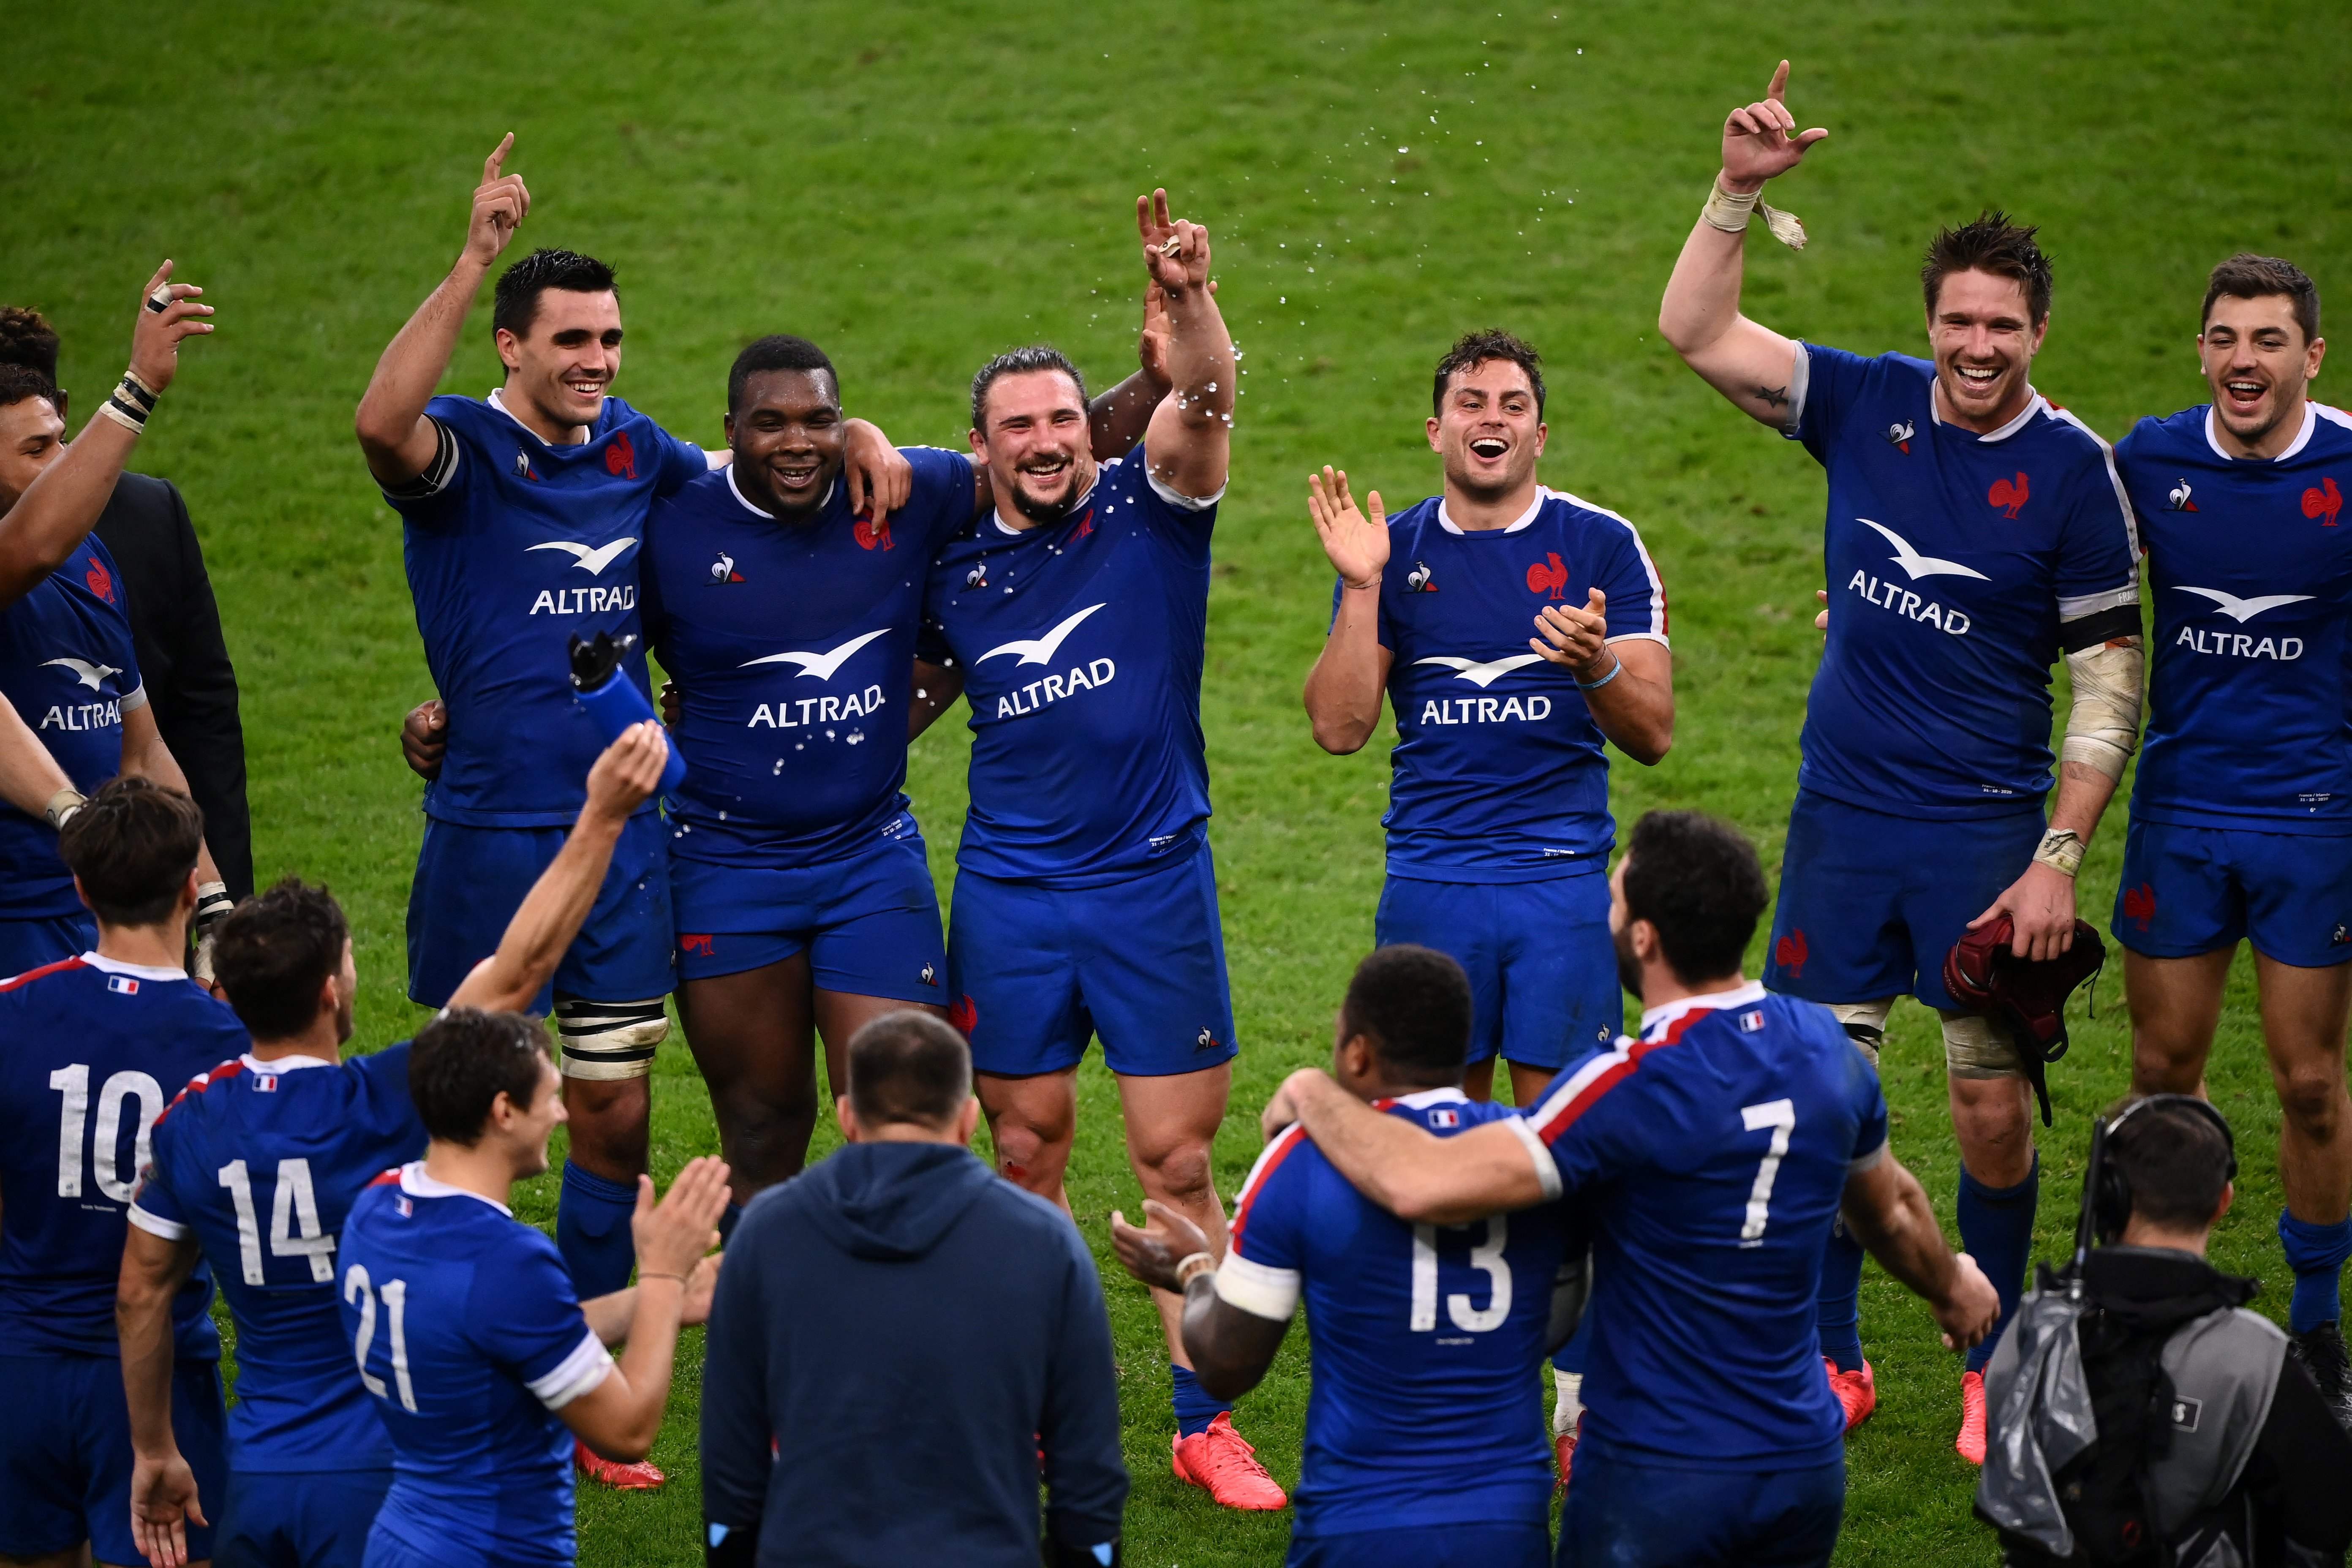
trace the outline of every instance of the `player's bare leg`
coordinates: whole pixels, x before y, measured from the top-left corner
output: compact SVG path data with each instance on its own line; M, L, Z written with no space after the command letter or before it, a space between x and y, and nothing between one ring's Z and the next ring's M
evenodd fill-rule
M814 987L812 992L816 1029L823 1043L828 1081L835 1098L846 1093L845 1054L849 1039L868 1022L890 1013L912 1009L943 1018L948 1015L943 1006Z
M975 1073L975 1089L988 1121L1001 1174L1070 1212L1064 1182L1076 1130L1075 1067L1055 1072L1018 1077Z
M648 1077L614 1080L592 1080L567 1077L562 1083L570 1143L568 1161L605 1180L634 1187L636 1176L646 1172L649 1137L650 1088Z
M735 973L686 980L678 992L679 1011L688 1046L706 1081L736 1205L747 1204L757 1192L800 1173L819 1111L809 961L805 951L780 962Z
M2015 1047L1989 1018L1949 1012L1943 1016L1949 1105L1962 1166L1956 1215L1964 1247L1974 1255L2000 1294L2004 1325L2021 1296L2032 1250L2033 1220L2038 1203L2039 1172L2032 1135L2033 1099L2029 1082L2016 1065ZM1961 1420L1954 1448L1972 1463L1983 1464L1987 1437L1983 1373L1995 1342L1990 1338L1969 1352L1961 1384Z
M2352 1007L2352 964L2313 968L2284 964L2256 952L2255 965L2262 1022L2282 1112L2280 1175L2288 1211L2298 1219L2325 1225L2343 1221L2352 1210L2352 1100L2346 1085L2346 1035L2348 1007Z
M2203 1095L2206 1062L2222 1011L2226 982L2235 945L2185 958L2156 958L2125 949L2126 991L2133 1039L2133 1093Z

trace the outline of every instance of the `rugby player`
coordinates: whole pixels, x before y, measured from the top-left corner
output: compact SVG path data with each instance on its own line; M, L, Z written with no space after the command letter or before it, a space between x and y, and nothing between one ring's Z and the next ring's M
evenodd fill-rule
M2168 417L2142 419L2115 454L2147 545L2156 620L2148 731L2131 803L2123 878L2111 930L2124 947L2137 1093L2200 1093L2231 960L2242 938L2252 943L2262 1022L2282 1110L2280 1236L2295 1278L2288 1315L2293 1347L2343 1421L2352 1424L2352 1388L2340 1327L2340 1271L2352 1247L2352 1110L2345 1090L2345 1035L2352 983L2352 762L2347 761L2344 666L2352 654L2352 551L2338 512L2352 475L2352 418L2307 396L2325 355L2317 289L2303 271L2283 259L2241 253L2213 268L2204 300L2198 347L2211 401Z
M799 337L777 335L745 347L729 373L726 426L731 465L697 479L653 510L641 556L644 626L672 686L663 697L689 773L668 807L681 1020L709 1092L739 1202L801 1171L818 1111L814 1037L824 1037L831 1082L846 1082L840 1053L863 1023L913 1003L946 1014L948 965L925 845L903 791L908 742L956 700L963 672L915 660L927 569L941 544L972 522L989 498L987 472L969 454L920 446L901 450L913 474L909 498L881 523L855 513L844 479L846 426L838 374L821 348ZM1148 297L1139 372L1091 406L1096 456L1127 451L1164 391L1165 312Z
M2108 449L2096 435L2034 391L2028 375L2047 329L2053 274L2031 230L1993 213L1936 235L1922 271L1929 360L1893 353L1872 359L1787 338L1739 313L1743 230L1766 180L1792 168L1826 131L1799 132L1783 100L1785 60L1763 99L1731 112L1723 130L1721 174L1665 288L1660 330L1689 365L1745 414L1801 443L1827 469L1827 646L1811 691L1765 984L1827 1005L1874 1058L1895 997L1908 994L1941 1014L1951 1114L1961 1157L1959 1234L2013 1310L2031 1248L2039 1181L2025 1062L1992 1019L1961 1012L1942 981L1942 958L1965 931L2006 915L2018 956L2046 961L2071 948L2076 913L2074 874L2137 742L2141 681L2137 538ZM1837 1237L1822 1281L1822 1350L1852 1423L1875 1407L1874 1380L1860 1346L1856 1306L1862 1254L1852 1237ZM1968 1356L1957 1449L1981 1463L1988 1340ZM2054 805L2042 815L2051 779L2049 672L2063 653L2074 689Z
M1409 1225L1370 1204L1294 1124L1269 1142L1236 1199L1227 1251L1219 1264L1200 1227L1153 1200L1147 1203L1148 1229L1137 1230L1114 1211L1111 1235L1123 1264L1145 1283L1185 1296L1184 1342L1203 1385L1234 1397L1255 1385L1269 1367L1303 1299L1310 1329L1312 1382L1289 1564L1454 1563L1540 1568L1549 1561L1549 1483L1538 1385L1527 1374L1580 1311L1586 1280L1584 1237L1569 1246L1567 1205L1549 1205L1446 1227ZM1332 1077L1346 1091L1388 1115L1446 1138L1517 1112L1465 1095L1462 1081L1474 1032L1474 987L1455 960L1424 946L1381 946L1358 966L1336 1020Z
M445 1004L560 849L602 738L568 684L567 637L637 632L637 548L651 503L708 469L705 455L606 392L620 365L623 328L611 268L571 251L540 249L506 269L496 285L492 327L506 377L487 400L435 395L474 298L530 208L521 177L502 172L510 135L487 159L458 261L385 350L355 416L356 433L372 473L404 521L407 573L434 683L447 705L446 763L425 793L426 826L408 910L409 995L429 1007ZM558 1245L585 1297L626 1284L635 1177L645 1170L651 1062L667 1028L663 1000L673 986L667 857L660 820L649 803L621 838L598 903L551 983L572 1127L558 1218ZM863 426L852 431L852 490L886 471L872 498L877 523L898 500L887 472L904 466L877 431ZM628 678L646 687L642 652L632 649Z
M247 1034L234 1014L189 978L183 966L195 909L202 816L191 799L141 777L107 783L67 822L58 847L98 924L95 948L0 984L0 1125L11 1132L0 1144L0 1382L9 1390L9 1416L0 1423L0 1555L12 1563L65 1568L90 1560L121 1568L140 1561L131 1524L132 1439L121 1391L114 1307L130 1201L167 1093L246 1047ZM164 1333L176 1342L172 1415L175 1442L201 1483L218 1494L225 1459L218 1337L208 1312L211 1278L198 1268L164 1307ZM210 1557L209 1531L189 1531L192 1556Z
M250 1047L191 1082L155 1121L149 1161L131 1206L116 1309L136 1462L131 1499L141 1551L156 1568L185 1563L187 1524L206 1522L196 1475L173 1438L171 1304L201 1258L219 1281L236 1327L237 1403L229 1420L226 1495L214 1494L217 1563L358 1568L373 1520L392 1480L393 1451L373 1402L353 1372L336 1302L335 1241L358 1194L383 1170L422 1155L428 1141L409 1092L409 1041L342 1065L358 981L347 921L327 890L289 879L237 909L220 928L216 955L219 988L253 1036ZM667 752L656 725L637 725L603 754L587 780L587 802L564 847L519 909L496 953L478 965L453 996L451 1006L509 1011L528 1005L546 984L595 899L613 850L634 810L656 789Z
M171 283L168 260L148 282L126 374L76 441L66 444L61 395L38 371L0 364L0 691L64 772L64 782L37 800L26 789L0 791L0 973L12 975L89 950L99 935L58 852L58 827L89 791L119 773L135 774L185 793L186 781L158 731L140 677L119 571L93 529L158 399L175 376L180 342L214 330L197 286ZM207 849L199 846L200 932L226 913L231 901Z
M425 1157L378 1176L354 1203L337 1247L342 1323L359 1379L375 1403L392 1443L395 1475L370 1533L364 1559L371 1568L490 1568L490 1564L571 1564L576 1545L572 1457L575 1440L621 1459L642 1459L656 1436L669 1389L678 1326L705 1321L718 1272L714 1226L727 1202L727 1166L712 1157L688 1161L658 1206L645 1174L632 1217L639 1282L583 1304L551 1241L508 1208L513 1183L545 1172L549 1134L566 1114L542 1026L520 1013L446 1010L415 1037L407 1075L415 1110L431 1137ZM605 1347L626 1341L617 1363Z
M1732 827L1694 813L1654 812L1638 821L1612 880L1611 926L1626 982L1644 1004L1641 1034L1563 1071L1528 1110L1439 1138L1410 1118L1381 1114L1315 1068L1291 1074L1265 1112L1269 1130L1296 1117L1320 1156L1373 1202L1412 1226L1448 1226L1520 1211L1566 1194L1587 1194L1594 1238L1585 1427L1562 1519L1559 1562L1649 1565L1827 1563L1835 1543L1844 1495L1843 1414L1818 1364L1815 1296L1832 1215L1839 1214L1891 1274L1929 1302L1949 1347L1979 1342L1999 1313L1998 1295L1968 1257L1949 1251L1920 1186L1887 1150L1885 1108L1875 1071L1825 1010L1745 980L1740 960L1769 895L1753 848ZM1247 1259L1254 1233L1245 1224L1236 1255Z
M1066 1207L1063 1183L1076 1123L1076 1067L1096 1034L1119 1085L1129 1159L1145 1194L1181 1213L1222 1247L1224 1220L1212 1183L1211 1143L1227 1102L1235 1044L1206 821L1210 810L1199 707L1213 517L1226 482L1235 364L1232 342L1207 283L1212 251L1205 228L1170 217L1164 191L1137 202L1145 265L1168 300L1170 394L1158 404L1142 443L1121 458L1099 464L1092 455L1083 378L1051 348L1018 349L986 363L972 381L971 449L989 471L993 510L945 547L929 571L924 658L962 668L971 710L970 810L959 849L949 949L950 1017L971 1039L978 1087L1004 1174ZM1276 1509L1286 1500L1232 1426L1227 1407L1198 1387L1181 1343L1181 1300L1164 1290L1156 1295L1174 1372L1174 1471L1230 1506Z

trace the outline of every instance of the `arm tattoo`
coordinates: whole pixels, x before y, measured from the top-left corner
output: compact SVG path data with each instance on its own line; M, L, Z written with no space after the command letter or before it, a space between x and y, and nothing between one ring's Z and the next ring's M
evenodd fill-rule
M1758 386L1753 389L1755 396L1766 405L1778 408L1789 403L1788 388Z

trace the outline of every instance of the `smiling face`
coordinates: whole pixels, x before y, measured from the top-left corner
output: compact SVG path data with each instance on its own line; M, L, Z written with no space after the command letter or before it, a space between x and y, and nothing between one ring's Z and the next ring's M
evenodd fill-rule
M2048 321L2032 321L2025 286L2014 279L1971 268L1945 276L1927 327L1946 417L1979 434L1995 430L2022 411L2030 395L2030 366L2043 340Z
M735 458L736 481L748 500L774 515L791 518L814 512L843 469L847 433L834 375L825 371L776 370L755 373L745 382L740 406L726 416L726 437Z
M1498 500L1531 482L1549 429L1540 420L1535 391L1526 370L1508 359L1485 360L1451 375L1438 416L1426 421L1430 447L1441 455L1447 484L1480 500Z
M973 452L989 470L995 495L1010 501L1028 527L1059 522L1093 487L1097 468L1091 455L1089 419L1078 388L1071 377L1056 370L1010 372L989 384L983 405L983 427L970 432Z
M552 1061L541 1056L539 1079L530 1106L510 1110L511 1120L500 1130L513 1153L513 1175L519 1180L539 1175L549 1170L548 1145L553 1128L568 1120L562 1091L562 1079Z
M46 397L31 396L0 407L0 515L12 509L26 489L64 450L65 426L58 411Z
M2266 294L2245 299L2222 294L2215 299L2199 340L2201 365L2211 390L2215 417L2231 437L2255 456L2276 456L2263 447L2282 447L2299 431L2308 382L2318 373L2326 349L2325 339L2305 340L2291 296Z
M511 411L553 444L574 440L573 431L594 425L621 361L622 330L617 295L609 289L594 293L549 289L539 294L536 313L522 336L501 328L496 332L497 349L507 371L505 396Z

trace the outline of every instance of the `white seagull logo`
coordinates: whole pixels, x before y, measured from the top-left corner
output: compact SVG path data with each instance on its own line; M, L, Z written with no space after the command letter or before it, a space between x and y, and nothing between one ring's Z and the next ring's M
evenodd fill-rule
M1061 643L1078 625L1106 605L1097 604L1069 616L1040 637L1008 641L980 655L974 663L1008 653L1018 653L1020 665L1045 665L1053 658Z
M1938 558L1924 556L1916 552L1907 541L1893 531L1869 519L1857 517L1858 521L1885 537L1894 546L1895 561L1913 580L1937 575L1956 575L1989 581L1986 574L1960 563Z
M1457 679L1468 680L1484 689L1501 676L1514 670L1543 661L1540 655L1529 652L1483 663L1459 657L1437 656L1415 660L1416 665L1437 665L1455 669Z
M79 682L93 691L100 690L103 679L122 673L121 669L100 663L96 664L71 658L60 658L44 661L43 667L63 667L70 670Z
M2276 595L2247 598L2241 598L2220 590L2176 584L2178 589L2210 599L2218 606L2219 612L2242 624L2268 610L2290 604L2305 601L2315 596L2305 595Z
M748 661L740 668L779 663L798 664L800 675L814 675L829 681L839 669L859 648L887 634L889 628L886 626L861 636L822 654L795 651L785 651Z
M594 549L571 541L555 541L528 547L530 551L557 550L568 552L574 557L574 565L596 576L625 551L639 542L635 538L623 538Z

